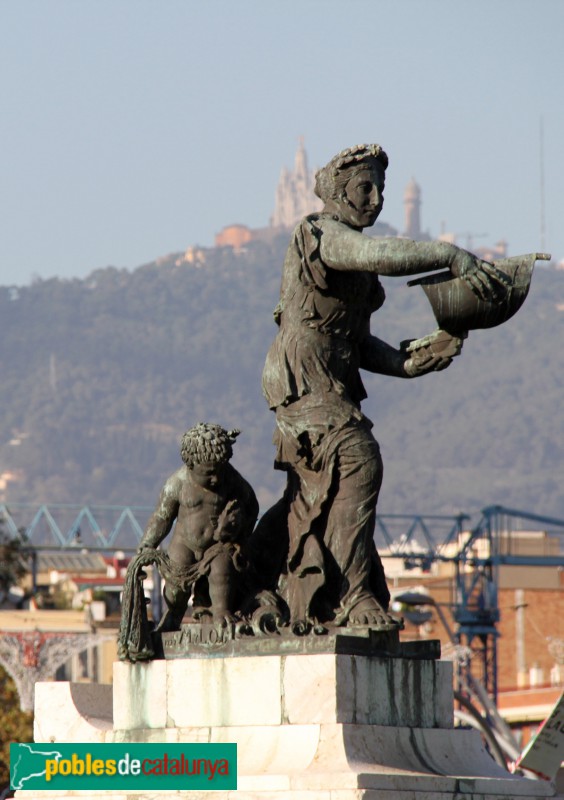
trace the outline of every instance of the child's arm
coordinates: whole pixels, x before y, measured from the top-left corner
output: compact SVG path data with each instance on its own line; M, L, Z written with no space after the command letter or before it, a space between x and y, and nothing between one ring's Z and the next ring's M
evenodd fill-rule
M148 523L138 548L139 550L147 548L156 548L164 539L170 531L174 521L177 516L179 507L180 479L177 472L168 479L164 485L156 508Z

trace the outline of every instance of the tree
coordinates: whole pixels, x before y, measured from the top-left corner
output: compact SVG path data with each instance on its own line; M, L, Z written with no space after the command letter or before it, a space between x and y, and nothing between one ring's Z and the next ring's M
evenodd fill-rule
M2 710L2 724L0 728L0 792L9 785L9 755L10 743L33 742L33 713L20 711L19 697L14 682L4 669L0 665L0 706Z
M28 571L26 560L25 544L22 540L10 536L5 529L4 523L0 520L0 604L5 600L11 587L17 584Z
M21 711L19 697L14 682L1 665L0 667L0 706L2 710L2 724L0 728L0 791L9 785L9 751L10 743L32 741L33 735L32 713ZM0 604L7 596L10 588L16 584L28 570L26 563L25 544L22 540L9 536L1 519L0 522Z

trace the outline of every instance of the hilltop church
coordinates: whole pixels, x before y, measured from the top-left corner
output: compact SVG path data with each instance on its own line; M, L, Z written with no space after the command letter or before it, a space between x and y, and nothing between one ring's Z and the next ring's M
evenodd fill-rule
M251 241L272 239L273 235L292 230L305 215L322 210L322 201L314 194L315 170L309 170L303 137L300 137L293 168L283 167L275 193L275 204L268 228L253 229L241 224L229 225L215 236L215 247L230 246L237 250ZM412 179L406 188L404 195L404 231L400 232L392 226L384 222L377 221L369 231L373 236L392 237L401 236L420 241L430 240L430 235L421 231L421 190L418 184Z
M266 228L252 228L240 223L234 223L223 228L215 237L214 247L231 247L236 252L243 250L250 242L259 241L270 243L281 234L288 234L305 215L322 210L322 203L314 193L315 171L309 169L303 137L300 137L293 168L282 168L275 194L274 210ZM421 188L413 177L405 188L403 197L404 221L402 232L386 222L377 220L373 227L365 232L375 237L402 237L417 241L429 241L434 238L457 244L457 234L443 232L435 238L421 228ZM490 247L472 247L471 235L467 235L466 247L483 259L491 261L506 257L508 244L503 240ZM189 263L197 267L205 265L205 248L190 247L176 263Z

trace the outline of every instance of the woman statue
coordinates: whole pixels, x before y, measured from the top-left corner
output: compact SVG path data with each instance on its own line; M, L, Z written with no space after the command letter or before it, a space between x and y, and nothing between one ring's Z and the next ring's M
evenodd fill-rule
M417 242L396 238L371 239L361 231L374 224L382 209L387 156L378 144L356 146L342 151L317 173L315 191L324 203L323 211L305 217L294 231L284 262L280 301L274 313L279 330L267 356L263 377L263 389L269 405L276 413L276 467L286 471L289 479L284 497L262 519L253 538L253 550L262 579L286 601L293 625L307 631L312 624L359 625L388 629L397 625L387 613L389 596L382 567L373 542L376 506L383 474L379 447L371 432L372 423L362 413L359 405L366 396L359 369L408 379L446 368L461 349L461 340L440 330L420 342L421 346L394 348L370 334L370 315L382 306L385 296L378 276L404 276L445 268L465 280L479 297L492 297L502 281L495 267L446 242Z

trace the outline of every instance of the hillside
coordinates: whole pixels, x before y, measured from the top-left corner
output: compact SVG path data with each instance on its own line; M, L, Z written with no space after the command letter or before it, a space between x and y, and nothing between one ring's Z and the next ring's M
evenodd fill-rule
M179 464L178 439L185 428L203 420L241 428L233 462L253 485L264 508L280 494L284 476L271 470L274 452L271 443L274 418L261 395L260 380L265 354L276 331L271 312L277 301L286 236L269 245L254 241L238 256L229 247L208 251L205 266L175 265L174 256L129 272L112 268L97 270L85 280L46 280L18 289L0 287L0 346L2 370L0 385L0 475L10 474L4 496L11 502L153 505L163 479ZM379 507L386 513L473 513L492 502L564 518L564 437L561 410L564 366L564 273L560 271L537 267L529 298L517 316L499 329L471 333L461 357L446 372L411 381L365 375L369 398L363 405L382 447L386 473ZM387 304L373 319L373 332L392 343L428 333L436 327L422 290L405 286L405 280L386 280Z

